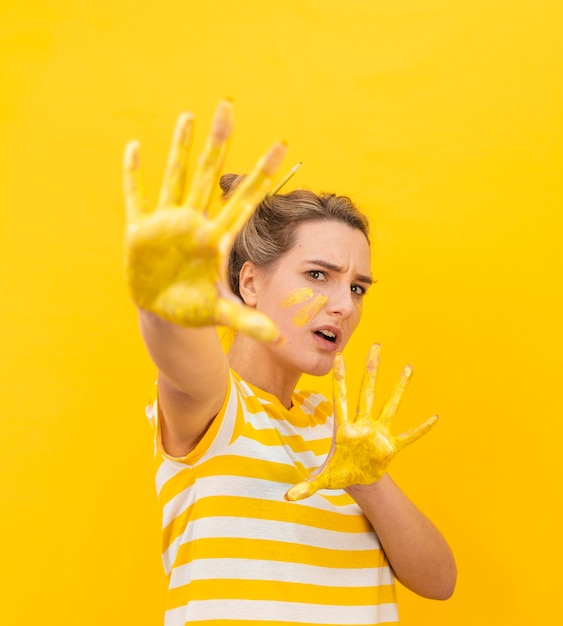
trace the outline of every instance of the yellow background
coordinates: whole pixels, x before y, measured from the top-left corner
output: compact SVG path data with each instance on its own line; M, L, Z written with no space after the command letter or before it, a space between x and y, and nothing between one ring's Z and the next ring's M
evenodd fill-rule
M363 326L346 352L355 387L369 342L382 341L381 398L389 391L404 363L413 363L416 373L395 428L406 429L437 411L442 418L435 430L396 460L393 473L404 489L447 535L458 559L459 581L455 596L446 603L425 600L399 589L403 625L554 624L560 619L561 547L561 356L562 114L563 6L559 0L304 0L234 1L3 0L0 9L0 320L2 427L0 442L0 620L1 624L75 626L161 623L163 582L159 550L159 513L153 489L151 432L143 415L154 373L140 340L122 277L121 154L127 139L141 140L148 193L155 199L174 119L183 108L198 115L198 148L218 98L229 95L236 103L237 125L227 169L245 172L272 139L289 140L287 167L304 160L295 185L350 194L371 215L374 228L374 272L379 281L369 298Z

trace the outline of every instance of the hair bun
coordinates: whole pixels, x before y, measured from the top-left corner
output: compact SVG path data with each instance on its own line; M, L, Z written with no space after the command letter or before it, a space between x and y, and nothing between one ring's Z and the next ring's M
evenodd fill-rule
M231 174L225 174L221 176L219 182L221 189L223 192L223 197L227 197L235 190L245 177L245 175L240 175L229 173Z

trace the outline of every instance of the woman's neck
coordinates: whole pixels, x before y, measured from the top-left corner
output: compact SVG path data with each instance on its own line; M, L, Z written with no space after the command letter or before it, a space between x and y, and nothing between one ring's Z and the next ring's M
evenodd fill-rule
M238 333L233 342L228 353L228 358L230 366L239 376L252 385L277 397L285 408L290 408L292 403L292 395L301 373L287 370L280 361L275 352L276 348L270 344L266 344L242 334Z

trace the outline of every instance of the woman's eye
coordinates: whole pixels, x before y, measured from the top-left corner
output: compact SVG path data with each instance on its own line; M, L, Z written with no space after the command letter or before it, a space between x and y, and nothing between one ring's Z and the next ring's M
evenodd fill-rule
M324 272L317 270L312 270L307 273L314 279L317 280L324 280L325 276Z
M360 295L362 296L366 294L367 289L360 285L352 285L351 288L352 292L356 294L356 295Z

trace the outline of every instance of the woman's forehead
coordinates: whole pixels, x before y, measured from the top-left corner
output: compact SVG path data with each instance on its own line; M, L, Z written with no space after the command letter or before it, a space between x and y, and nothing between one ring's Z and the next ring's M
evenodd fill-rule
M296 225L294 244L307 248L326 248L327 242L338 241L344 246L348 244L353 247L358 247L358 242L364 242L365 247L369 248L368 240L362 231L344 222L333 220L325 220L321 221L307 221Z
M368 241L362 231L343 222L332 220L328 221L312 221L299 224L296 228L294 245L291 251L302 259L310 255L312 260L319 258L330 260L338 264L348 263L353 259L356 264L360 263L369 269L370 261L370 250Z

